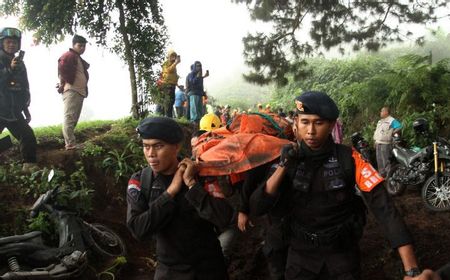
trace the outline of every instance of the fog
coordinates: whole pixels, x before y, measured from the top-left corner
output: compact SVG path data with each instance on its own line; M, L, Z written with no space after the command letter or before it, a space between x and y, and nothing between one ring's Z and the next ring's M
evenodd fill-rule
M219 99L218 93L223 89L231 88L238 82L242 82L242 73L246 71L243 61L242 53L243 49L242 38L247 32L262 28L251 20L245 5L237 5L228 0L199 0L183 1L161 0L170 39L167 49L175 49L181 56L182 61L177 68L180 76L180 83L183 83L191 64L197 60L201 61L205 69L210 70L210 76L205 81L205 87L209 95ZM126 66L118 57L90 42L83 57L90 65L89 96L85 101L80 120L103 119L116 119L130 115L131 98L129 76ZM58 44L47 47L41 45L35 46L32 41L32 34L25 32L21 47L26 52L24 60L28 70L32 100L30 108L32 116L31 126L35 127L47 125L61 124L63 116L63 107L61 97L57 92L55 86L57 82L57 60L71 45L71 36L67 37L65 41ZM0 26L18 27L18 22L16 18L2 18ZM259 94L264 91L257 88L253 94ZM440 26L449 26L448 19ZM82 31L79 35L86 35Z
M246 33L251 23L245 6L232 4L230 0L215 1L196 0L192 1L162 1L166 23L171 40L167 49L174 49L181 55L182 61L177 68L182 83L189 71L190 65L197 60L202 61L205 70L209 69L210 77L205 80L205 88L213 97L216 90L226 84L229 79L240 79L244 70L242 54L242 38ZM131 95L128 70L124 63L116 56L90 42L82 57L90 64L89 96L85 100L80 120L103 119L116 119L130 115ZM55 86L57 82L57 60L71 45L71 36L67 37L65 41L48 47L42 45L34 46L31 33L24 33L22 43L22 49L26 52L24 60L27 67L32 99L30 109L32 116L31 126L35 127L58 124L62 123L63 113L63 107L61 95L57 93ZM18 27L18 22L16 18L3 18L0 25L5 26ZM79 35L85 35L82 31Z

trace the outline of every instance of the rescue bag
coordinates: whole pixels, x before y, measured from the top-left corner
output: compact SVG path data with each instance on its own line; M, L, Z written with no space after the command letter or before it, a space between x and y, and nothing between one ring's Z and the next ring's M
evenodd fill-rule
M285 145L291 143L290 139L293 139L293 134L291 126L285 119L273 114L251 113L253 114L241 114L236 116L229 125L203 134L199 136L196 143L193 143L192 152L195 159L199 164L200 167L199 176L217 176L237 174L245 172L251 169L272 161L279 157L281 148Z

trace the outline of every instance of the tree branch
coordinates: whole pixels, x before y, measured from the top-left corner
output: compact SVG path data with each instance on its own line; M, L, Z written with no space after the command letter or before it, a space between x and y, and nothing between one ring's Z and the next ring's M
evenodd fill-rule
M280 40L286 37L294 35L296 30L297 30L307 14L309 13L310 9L306 10L302 17L301 14L301 9L300 4L297 10L296 17L291 21L295 22L290 32L287 32L276 37L269 41L272 43Z

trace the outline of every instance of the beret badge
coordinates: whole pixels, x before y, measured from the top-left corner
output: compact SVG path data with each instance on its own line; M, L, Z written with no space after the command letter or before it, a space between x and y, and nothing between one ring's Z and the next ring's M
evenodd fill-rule
M296 105L297 109L301 112L305 112L304 111L303 103L301 101L295 100Z

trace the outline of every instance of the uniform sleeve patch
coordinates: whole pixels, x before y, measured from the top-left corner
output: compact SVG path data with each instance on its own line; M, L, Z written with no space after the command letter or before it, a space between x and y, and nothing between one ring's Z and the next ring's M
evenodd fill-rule
M205 182L203 188L204 186L204 190L210 195L216 198L225 198L225 197L219 185L217 180L215 180L211 182Z
M134 179L130 179L128 183L128 189L133 188L135 188L140 191L141 189L141 185L139 180Z
M383 178L375 169L369 162L365 161L361 155L357 151L353 150L352 156L354 160L356 169L355 176L355 180L360 190L366 192L370 192L376 186L383 182Z
M130 179L128 183L128 186L127 191L128 195L133 201L137 201L139 197L141 189L139 180L134 179Z

